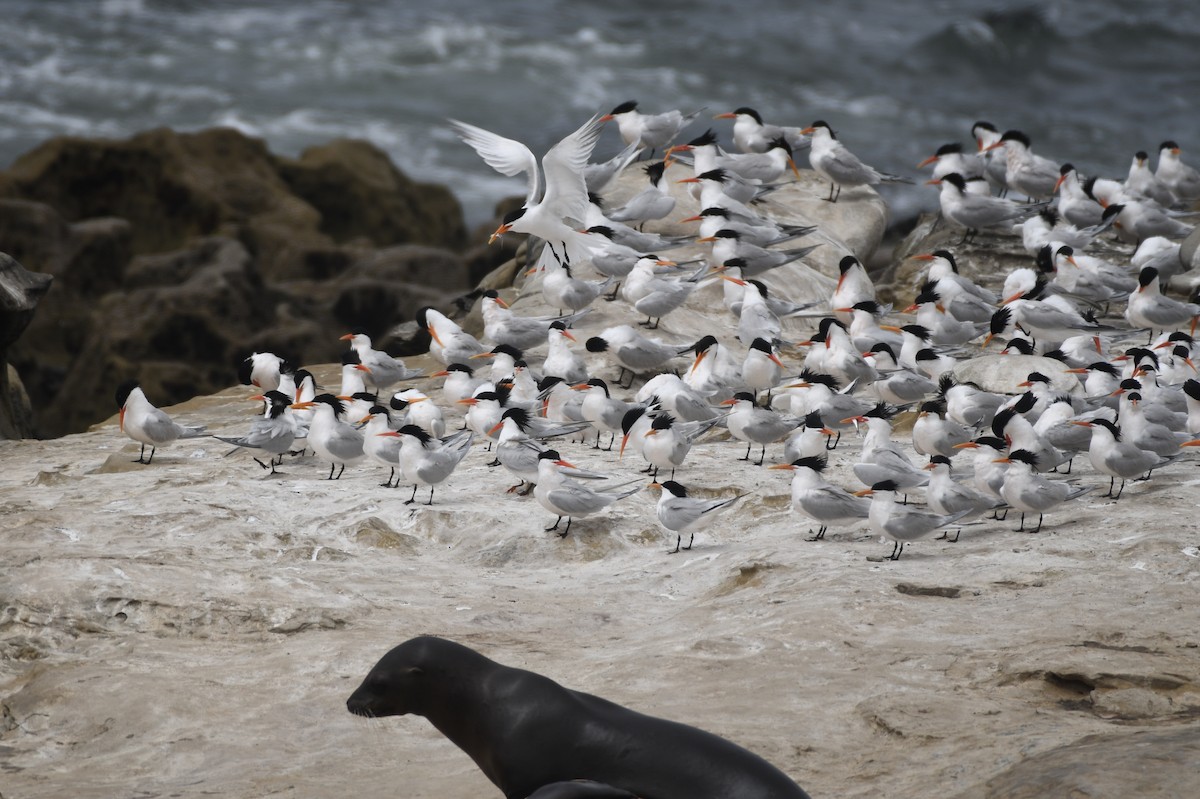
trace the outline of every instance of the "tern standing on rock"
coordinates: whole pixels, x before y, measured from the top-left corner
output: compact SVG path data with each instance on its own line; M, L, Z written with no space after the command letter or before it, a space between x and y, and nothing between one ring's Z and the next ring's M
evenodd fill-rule
M204 434L205 426L187 426L178 424L167 414L150 403L136 381L126 381L119 386L116 393L116 402L120 406L119 425L122 432L142 445L139 457L135 462L149 465L153 458L157 447L178 439L199 437ZM149 458L145 458L146 445L152 446Z
M800 132L812 135L809 156L812 169L831 183L828 201L837 202L842 188L885 183L912 183L910 179L882 172L864 163L840 142L828 124L820 119Z

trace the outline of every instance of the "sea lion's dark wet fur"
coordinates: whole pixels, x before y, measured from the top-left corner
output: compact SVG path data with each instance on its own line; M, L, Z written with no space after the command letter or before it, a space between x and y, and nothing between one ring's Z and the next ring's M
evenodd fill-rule
M536 793L538 799L618 799L631 795L645 799L807 799L807 794L778 769L742 747L698 728L642 714L598 697L567 689L546 677L526 670L503 666L460 644L434 637L416 637L392 649L375 666L347 702L349 712L368 717L410 714L422 715L471 758L508 799L525 799Z

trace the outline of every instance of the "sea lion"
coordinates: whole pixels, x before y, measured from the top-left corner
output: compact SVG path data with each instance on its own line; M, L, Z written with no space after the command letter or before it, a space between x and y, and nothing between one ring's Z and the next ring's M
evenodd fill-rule
M684 724L645 715L595 696L565 688L547 677L526 670L504 666L456 642L423 635L393 648L377 663L346 702L350 713L367 717L414 714L423 716L470 757L508 799L623 799L730 799L808 799L808 794L789 777L757 755L714 734Z

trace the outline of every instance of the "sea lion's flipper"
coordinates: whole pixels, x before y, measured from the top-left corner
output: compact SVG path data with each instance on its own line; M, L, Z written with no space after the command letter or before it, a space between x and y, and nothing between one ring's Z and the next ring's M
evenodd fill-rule
M637 799L635 795L621 789L603 783L587 780L574 780L548 784L540 788L530 795L527 799Z

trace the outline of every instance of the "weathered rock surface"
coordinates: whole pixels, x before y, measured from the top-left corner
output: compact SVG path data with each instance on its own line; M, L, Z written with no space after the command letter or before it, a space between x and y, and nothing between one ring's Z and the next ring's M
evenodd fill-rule
M284 345L297 360L320 361L336 358L338 337L349 327L364 327L380 333L409 318L422 304L446 304L470 288L470 266L454 252L467 244L461 208L447 188L411 182L379 149L366 142L341 140L308 150L295 160L274 156L261 141L226 128L184 134L161 128L122 141L54 138L18 159L0 179L0 247L31 268L54 276L56 284L25 337L10 352L37 409L34 432L45 437L81 429L107 416L116 375L139 376L154 383L166 401L178 401L225 386L233 364L255 349ZM239 278L233 279L226 268L231 257L241 262ZM198 355L195 364L179 360L185 350ZM224 291L225 305L205 305Z
M32 415L30 403L19 375L9 364L9 350L20 337L33 319L40 300L49 289L53 280L53 276L29 271L10 255L0 252L0 439L22 438L32 434Z

